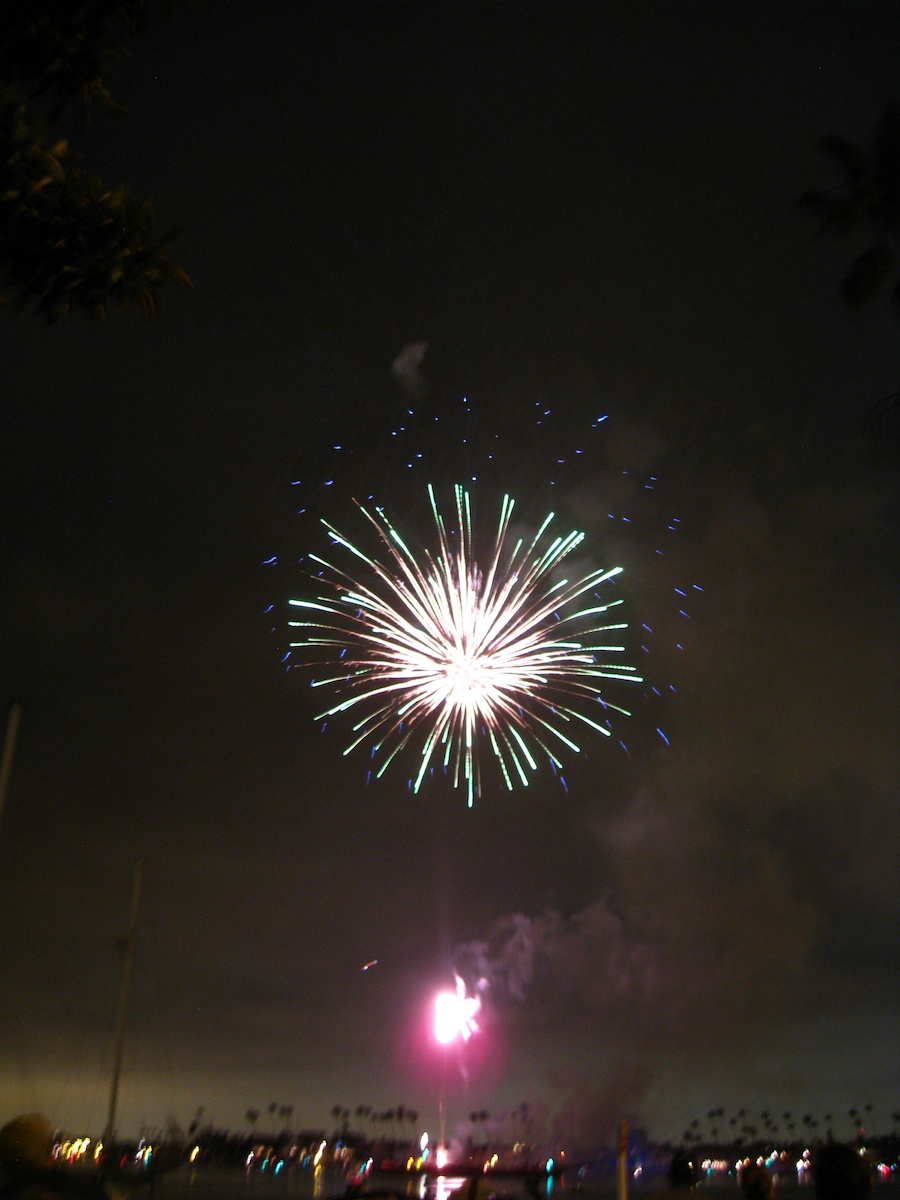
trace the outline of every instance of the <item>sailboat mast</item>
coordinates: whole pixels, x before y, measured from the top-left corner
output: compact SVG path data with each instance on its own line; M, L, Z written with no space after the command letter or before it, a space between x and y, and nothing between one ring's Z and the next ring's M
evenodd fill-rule
M107 1122L103 1135L103 1143L107 1150L111 1148L115 1130L116 1108L125 1032L127 1008L134 954L134 946L142 880L145 858L137 860L134 871L130 919L128 931L124 940L125 952L120 992L114 1063Z
M22 705L20 701L13 701L9 707L2 756L0 760L0 815L2 815L3 808L11 772L14 753L22 712Z

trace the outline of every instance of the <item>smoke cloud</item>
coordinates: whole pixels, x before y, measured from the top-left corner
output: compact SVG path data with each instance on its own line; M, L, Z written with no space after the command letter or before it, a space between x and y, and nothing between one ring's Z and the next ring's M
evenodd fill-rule
M393 362L391 368L392 375L410 394L419 395L424 389L425 384L424 375L421 369L428 346L428 341L417 341L405 345Z

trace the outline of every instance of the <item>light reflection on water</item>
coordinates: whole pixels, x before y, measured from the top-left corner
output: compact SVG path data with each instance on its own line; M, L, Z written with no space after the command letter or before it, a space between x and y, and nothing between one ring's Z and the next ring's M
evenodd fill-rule
M284 1170L278 1175L256 1171L248 1173L241 1169L208 1167L196 1170L178 1169L158 1179L153 1200L327 1200L344 1197L347 1180L343 1171ZM402 1173L392 1174L374 1172L366 1180L359 1199L388 1200L387 1194L412 1200L450 1200L453 1192L471 1182L470 1178L450 1175L435 1177ZM539 1195L550 1200L616 1200L615 1180L604 1176L581 1180L563 1176L539 1181ZM499 1200L535 1200L535 1192L527 1189L522 1177L478 1177L477 1200L486 1200L493 1191ZM657 1176L628 1181L628 1200L649 1200L665 1188L666 1178ZM700 1185L696 1193L700 1197L740 1200L742 1194L736 1180ZM788 1177L780 1181L776 1194L783 1200L810 1200L812 1188L799 1186L794 1179ZM875 1182L871 1200L900 1200L900 1179L886 1183ZM460 1200L470 1200L464 1193Z
M229 1168L204 1167L188 1170L177 1170L160 1178L155 1200L325 1200L343 1196L348 1180L342 1171L285 1169L278 1174ZM366 1200L367 1193L384 1200L385 1193L414 1200L450 1200L455 1192L465 1189L459 1200L486 1200L491 1193L506 1200L535 1200L535 1191L526 1189L522 1177L478 1176L473 1179L467 1176L372 1172L363 1184L360 1200ZM558 1200L567 1200L567 1193L574 1197L577 1192L587 1200L604 1195L604 1188L579 1189L565 1186L564 1180L548 1177L539 1183L539 1195Z
M450 1195L455 1191L464 1186L467 1181L465 1177L445 1176L437 1176L434 1182L434 1200L449 1200ZM428 1176L421 1176L420 1195L423 1200L428 1196Z

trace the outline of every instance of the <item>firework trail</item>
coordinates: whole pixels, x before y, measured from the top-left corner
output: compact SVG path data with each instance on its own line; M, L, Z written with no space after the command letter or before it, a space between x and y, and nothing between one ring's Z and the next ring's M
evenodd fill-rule
M289 624L302 632L291 648L323 652L332 669L312 685L337 688L344 696L316 719L352 712L358 714L346 755L366 741L380 761L377 778L412 741L419 745L419 762L411 783L416 793L433 765L442 765L456 787L465 786L470 807L482 790L478 746L483 738L489 744L507 787L527 785L541 751L557 771L563 768L558 752L580 750L575 738L580 728L609 736L608 710L629 713L600 695L606 680L642 682L633 668L615 659L625 648L606 639L627 625L609 622L607 614L622 601L601 599L597 591L622 569L595 570L571 580L558 577L561 564L584 540L580 532L550 538L551 512L530 541L508 537L514 501L505 495L486 571L480 569L474 558L470 493L460 485L455 488L457 529L449 532L429 484L428 494L437 534L437 549L415 556L381 508L359 509L375 530L385 555L371 557L323 519L332 539L363 566L365 579L312 554L327 590L314 600L290 600L306 617Z

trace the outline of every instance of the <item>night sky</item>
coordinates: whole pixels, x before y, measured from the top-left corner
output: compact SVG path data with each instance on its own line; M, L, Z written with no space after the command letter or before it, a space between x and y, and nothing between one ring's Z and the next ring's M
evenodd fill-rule
M333 1105L417 1108L420 1128L436 1126L441 1061L425 1030L436 988L484 977L482 1030L447 1066L450 1123L477 1109L499 1115L527 1101L540 1125L576 1142L606 1141L621 1115L671 1139L710 1110L810 1114L848 1138L852 1106L884 1133L898 1104L898 594L896 457L863 422L868 406L898 387L898 319L886 300L852 312L840 302L840 278L865 241L824 239L796 207L804 190L836 183L816 141L831 132L867 146L898 86L900 7L893 3L242 3L198 5L147 28L117 78L127 117L97 116L74 146L105 179L153 197L158 228L182 227L174 252L195 291L167 291L155 323L129 312L48 327L9 308L0 312L3 540L0 600L0 700L25 706L0 831L0 1119L37 1108L62 1124L100 1131L105 1121L120 966L135 860L147 856L119 1112L122 1132L194 1118L239 1130L247 1107L292 1106L292 1125L331 1129ZM421 501L429 481L450 508L454 482L470 483L479 521L492 527L504 490L516 496L523 530L554 510L559 528L585 530L582 566L621 565L629 654L646 680L626 696L632 716L566 759L564 783L543 763L529 787L508 793L490 771L474 808L438 774L413 795L402 759L371 784L365 748L344 757L350 723L318 724L308 669L289 669L289 598L315 594L300 557L325 546L319 515L360 533L351 499L376 494L416 545L430 536ZM419 341L428 346L408 370L397 357Z

